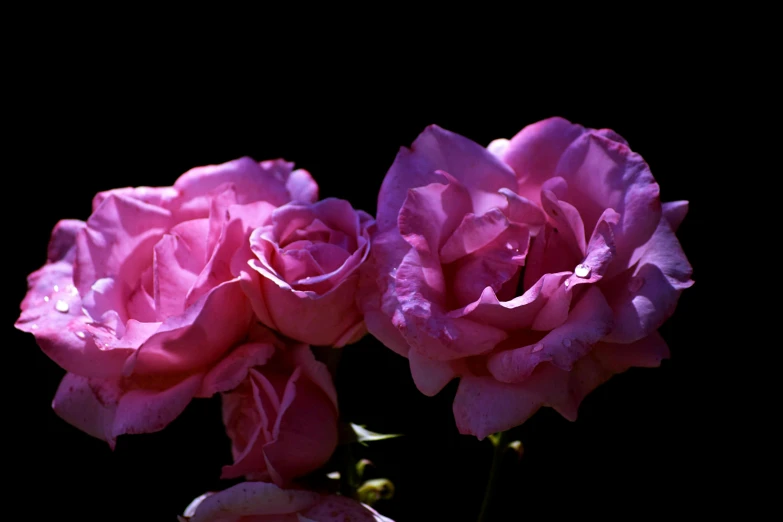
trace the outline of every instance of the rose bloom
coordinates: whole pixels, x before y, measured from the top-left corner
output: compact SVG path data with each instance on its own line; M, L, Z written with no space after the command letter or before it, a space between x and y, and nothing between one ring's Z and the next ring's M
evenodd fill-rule
M375 220L363 211L355 211L347 201L329 198L311 205L290 204L274 211L266 225L254 231L250 239L251 250L254 256L249 262L254 278L243 286L260 321L287 336L304 343L339 347L356 341L366 333L362 314L356 303L356 294L359 277L358 269L370 253L370 232Z
M613 131L587 129L557 117L528 126L510 140L496 140L486 149L468 139L435 126L428 127L408 149L402 148L385 178L378 199L377 229L370 261L363 272L361 299L369 331L395 352L407 357L415 384L424 395L436 395L453 377L461 378L452 409L459 431L480 438L521 424L542 406L550 406L572 421L584 396L611 376L634 366L657 366L670 352L656 330L673 312L682 290L692 285L691 269L674 233L687 212L687 201L660 205L659 188L644 161Z
M183 517L179 517L181 522L364 522L395 522L381 515L370 507L343 496L325 495L310 491L292 489L284 490L273 484L261 482L244 482L220 492L205 494L195 499L186 509Z
M33 334L44 352L67 371L53 401L54 410L69 423L112 444L120 434L153 432L162 429L182 411L193 397L206 397L237 385L245 376L255 356L264 359L272 348L269 342L243 348L254 313L239 280L249 278L246 253L251 231L265 223L274 209L290 202L311 203L317 199L318 187L306 171L292 170L293 164L281 160L260 162L245 158L219 165L194 168L181 176L172 187L123 188L99 193L93 200L93 212L86 222L70 220L59 221L52 234L46 265L28 277L28 289L16 327Z
M232 443L233 465L224 467L222 478L233 478L244 476L251 480L272 480L280 486L317 469L327 462L336 448L338 437L338 411L336 391L327 367L315 359L309 347L299 344L284 347L265 360L257 359L244 380L237 387L222 395L224 424ZM266 328L260 327L262 334L259 338L263 341Z

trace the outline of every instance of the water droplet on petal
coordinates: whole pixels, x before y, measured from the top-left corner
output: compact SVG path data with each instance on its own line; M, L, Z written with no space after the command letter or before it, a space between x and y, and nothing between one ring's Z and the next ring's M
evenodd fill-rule
M53 289L55 293L56 292L59 292L59 287L58 285L54 285Z
M69 290L70 294L75 296L78 295L78 291L76 287L72 285L69 285L68 288L68 292Z
M42 299L44 299L44 302L49 302L50 299L49 296L46 296Z
M642 287L644 283L644 279L642 277L636 276L630 279L628 284L628 288L630 292L636 292Z
M518 249L518 245L517 243L513 241L510 241L505 244L506 249L513 251L519 250Z
M78 338L83 339L87 338L86 337L85 333L81 331L78 331L74 333Z
M567 339L563 339L562 343L565 348L567 348L571 346L571 340L566 338Z
M58 300L55 305L55 309L60 312L63 313L67 313L69 310L69 304L65 301L62 300Z
M38 325L36 324L32 324L31 327L31 329L35 330L38 329Z
M565 280L564 284L566 288L570 285L570 280L566 279L568 280Z
M587 265L583 264L578 264L574 270L575 275L580 278L588 278L591 272L591 268Z
M532 353L535 353L540 351L543 350L544 346L543 344L539 343L538 343L534 345L532 349Z

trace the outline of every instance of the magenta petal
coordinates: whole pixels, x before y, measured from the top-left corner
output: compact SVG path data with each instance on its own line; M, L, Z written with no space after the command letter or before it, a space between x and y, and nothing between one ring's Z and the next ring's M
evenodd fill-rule
M319 188L317 184L308 171L302 169L298 169L291 172L286 182L286 188L293 202L303 203L307 204L314 203L318 200Z
M435 183L426 186L410 190L400 210L397 222L400 235L414 248L436 255L456 230L466 215L472 212L472 208L468 194L464 188L459 185L452 183L446 185Z
M77 262L74 268L74 283L81 294L85 295L96 280L108 277L114 278L123 284L133 287L150 262L150 255L155 244L173 223L170 212L159 207L147 204L139 200L113 194L106 199L87 221L87 226L77 236Z
M526 386L501 383L490 377L462 376L453 404L453 411L457 427L460 433L474 435L480 440L494 433L506 430L521 424L539 409L543 403L543 398L534 390L530 390Z
M498 209L493 209L482 215L478 216L471 213L466 214L457 228L448 238L440 249L441 262L447 264L478 250L491 242L507 228L509 223L505 215Z
M118 403L112 433L114 437L124 434L152 433L161 430L170 423L184 410L196 393L201 383L202 374L196 374L188 377L175 386L159 391L142 389L130 390L121 397Z
M215 190L222 185L230 183L236 187L238 202L242 204L259 201L267 201L276 207L291 201L292 197L286 185L292 172L293 164L282 160L271 160L258 163L246 156L223 164L195 167L184 174L174 183L174 188L180 191L182 200L189 202L183 210L199 217L205 217ZM300 184L296 180L291 187L296 189ZM301 170L296 176L302 178Z
M242 517L250 517L256 515L280 515L300 512L314 505L321 498L318 493L301 490L284 490L273 484L262 482L243 482L220 492L208 496L201 501L195 509L195 513L188 522L222 522L224 517L231 521L238 520Z
M178 191L172 187L142 187L128 187L108 190L100 192L94 196L92 203L92 211L95 212L105 200L114 195L129 198L136 199L145 203L167 209L171 208L178 195Z
M432 397L441 391L456 375L450 362L446 361L440 361L429 359L422 355L416 350L412 350L408 352L411 374L416 386L424 395Z
M604 288L607 299L615 314L615 329L607 336L606 341L621 343L629 343L643 338L659 328L673 313L682 291L692 285L692 268L667 220L663 216L655 233L647 243L635 251L631 260L635 266L611 280Z
M319 387L330 400L336 411L338 407L337 398L337 393L330 373L326 365L315 358L309 346L300 344L288 348L285 355L292 365L301 369L302 375L315 385Z
M126 371L143 374L156 374L160 372L173 373L192 371L214 362L245 336L251 320L252 311L243 293L238 280L235 279L219 285L198 301L186 309L182 315L170 317L164 321L158 330L136 353L135 360L129 362Z
M34 335L39 346L46 355L67 371L87 377L100 377L119 376L126 359L133 353L128 350L103 350L98 347L89 332L91 319L82 312L82 303L71 279L72 267L66 260L53 263L49 263L28 277L28 292L21 306L22 312L15 324L16 328Z
M580 257L584 254L586 246L585 241L585 229L583 221L578 210L572 205L564 201L560 201L551 190L542 190L541 195L542 206L556 227L556 230L569 246L573 255Z
M276 348L272 343L252 342L241 345L233 350L223 359L209 370L202 383L201 387L196 396L205 398L213 396L215 393L233 390L246 378L250 369L255 366L263 366L274 355Z
M593 132L587 132L576 140L563 155L557 169L557 174L565 179L569 186L568 200L578 208L587 229L592 229L606 208L614 209L622 217L615 234L618 262L622 264L630 257L633 250L646 242L655 230L661 215L661 204L659 198L659 188L644 160L625 145Z
M487 368L497 380L507 383L520 383L527 379L538 365L544 362L550 362L555 366L564 370L570 370L575 362L588 353L592 346L608 333L612 326L612 311L598 288L591 287L573 309L564 324L550 332L537 343L497 353L490 356L487 362Z
M439 265L432 263L431 259L421 255L413 248L405 257L396 274L396 291L400 306L400 314L394 316L393 322L409 343L436 360L449 360L482 353L490 350L500 341L506 338L506 333L493 327L460 318L453 318L446 315L439 304L442 300L441 292L443 283Z
M70 424L92 436L108 442L113 446L112 426L116 408L111 406L106 406L100 402L91 389L88 378L71 373L67 373L63 378L57 390L52 406L56 414Z
M502 188L516 189L517 182L513 172L502 162L478 144L462 136L445 130L435 125L430 125L416 139L410 149L402 148L397 155L392 166L385 177L378 198L378 211L377 215L379 231L385 231L395 227L397 223L397 217L409 190L442 181L442 177L434 172L440 169L449 173L468 189L471 196L480 196L481 192L495 194ZM489 208L474 208L475 212L482 213Z
M582 273L572 275L569 279L569 288L572 292L578 284L597 283L606 275L615 256L616 251L613 231L619 221L620 217L613 209L606 209L596 226L586 250L588 254L580 264L580 270L588 270L587 274Z
M689 205L688 201L675 201L673 202L663 203L662 208L662 212L669 225L674 232L676 232L687 214Z
M526 189L521 195L529 197L535 201L541 185L549 178L553 177L558 163L562 155L572 142L584 132L584 128L559 117L554 117L529 125L524 128L511 139L503 155L503 159L516 173L520 181L520 186Z
M531 244L526 259L526 267L524 275L524 288L530 288L545 275L550 273L573 272L574 268L582 259L582 255L575 252L560 232L547 223L538 235L531 240Z
M75 255L76 238L78 234L86 225L84 221L66 219L58 222L53 229L48 246L47 257L48 262L54 262L63 260L73 262Z
M494 291L490 288L485 289L479 300L449 314L453 317L464 317L477 323L490 325L505 331L521 330L530 328L548 300L557 297L561 299L565 299L565 292L558 292L569 273L563 272L552 274L546 274L522 295L506 302L499 301Z
M158 320L164 320L170 316L178 315L184 312L185 304L185 299L190 289L196 280L197 275L183 267L178 260L188 255L189 246L174 235L165 234L155 246L153 258L154 290L154 300Z
M541 226L546 222L546 216L542 210L532 201L515 193L508 189L501 189L499 192L507 198L506 215L511 222L527 224L536 229Z

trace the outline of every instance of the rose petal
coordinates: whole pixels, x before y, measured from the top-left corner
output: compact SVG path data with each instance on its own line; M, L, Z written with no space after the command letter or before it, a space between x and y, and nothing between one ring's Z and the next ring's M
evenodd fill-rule
M330 400L336 411L338 407L337 398L337 393L330 373L326 365L315 358L310 348L306 345L299 344L288 348L285 353L285 357L292 366L300 368L303 376L321 389Z
M244 296L239 281L235 279L219 285L185 310L184 314L167 318L152 337L134 353L135 357L129 360L124 371L128 374L132 372L139 374L177 373L195 370L216 361L230 348L245 336L252 316L252 310Z
M537 343L497 353L490 356L487 362L487 368L498 381L509 383L519 383L530 377L537 365L547 361L561 369L570 370L575 362L588 353L592 346L607 334L612 329L612 312L598 287L591 287L571 311L565 323L547 334Z
M410 189L421 187L438 182L443 179L434 172L440 169L448 172L467 188L472 197L479 201L484 193L496 194L502 188L516 189L516 178L509 168L484 148L469 139L443 129L435 125L430 125L416 139L410 149L402 148L397 155L392 166L385 177L378 198L378 210L377 217L379 230L384 231L394 228L397 223L397 217ZM489 209L476 207L471 210L480 214Z
M674 312L681 292L692 285L692 268L666 218L662 217L655 233L647 243L635 251L631 259L633 267L615 278L605 285L604 291L615 315L615 329L607 336L606 341L621 343L630 343L647 336L660 327Z
M546 222L546 216L542 210L536 204L530 200L517 194L511 190L503 188L498 191L506 198L506 205L504 208L506 215L511 222L527 224L537 233L538 229Z
M197 396L206 398L212 396L216 393L229 391L235 389L247 376L250 369L255 366L262 366L275 354L276 348L272 343L252 342L241 345L233 350L210 370L204 378Z
M673 202L663 203L662 208L662 212L673 232L676 232L687 214L689 205L688 201L675 201Z
M490 288L486 288L478 300L458 310L453 311L449 315L453 317L464 317L477 323L490 325L505 331L521 330L531 328L534 322L548 300L554 298L565 299L566 293L560 290L569 274L567 271L553 274L545 274L530 288L522 295L509 301L499 301L494 291Z
M583 127L572 123L560 117L554 117L534 123L525 127L510 140L502 159L516 172L521 189L519 194L537 203L541 185L548 179L553 177L558 163L562 155L569 145L585 131Z
M255 472L265 472L267 467L263 453L264 444L272 439L272 426L279 407L279 400L272 384L256 370L251 369L245 382L236 389L222 395L222 414L227 434L231 440L234 464L222 467L221 479L234 478Z
M524 275L524 288L528 289L548 273L573 272L575 266L582 258L581 254L577 255L558 229L547 223L536 237L532 239L526 259L526 267Z
M450 362L440 361L429 359L422 355L416 350L412 350L408 352L411 374L416 386L424 395L432 397L441 391L456 375Z
M576 286L587 283L596 283L602 279L609 269L616 251L613 231L619 221L620 217L613 209L606 209L596 226L586 250L588 254L580 264L582 268L586 267L589 271L586 277L574 274L569 279L569 290L573 291Z
M273 484L261 482L244 482L217 493L208 496L201 501L195 509L195 513L188 522L212 522L218 520L224 520L220 517L236 517L259 515L278 515L302 511L314 505L321 498L318 493L300 490L284 490ZM230 518L226 520L236 520Z
M123 284L133 287L150 262L150 255L155 244L173 223L170 211L145 203L139 200L113 194L106 198L97 210L88 219L86 227L77 234L77 261L74 268L74 283L82 295L86 295L93 283L99 279L110 277Z
M347 497L335 495L323 496L316 505L303 512L303 516L315 522L394 522L380 515L373 509Z
M43 352L65 370L87 377L99 377L118 376L126 360L133 353L128 350L101 350L87 333L91 319L82 312L82 304L71 279L72 267L66 260L53 263L49 263L28 277L28 292L21 305L22 311L14 326L18 329L33 334Z
M76 237L79 233L86 225L84 221L66 219L58 222L53 229L48 246L47 253L47 261L53 263L59 261L67 261L72 263L75 258Z
M308 171L302 169L298 169L291 172L286 181L286 188L293 202L306 203L314 203L318 200L319 188L317 184Z
M585 241L585 228L581 217L578 210L572 205L564 201L560 201L551 190L542 190L541 195L542 206L554 224L556 230L560 236L570 248L573 256L580 258L584 255L586 246Z
M644 244L654 232L661 216L661 204L659 198L659 188L644 160L625 145L594 132L587 132L574 141L564 153L557 167L556 174L563 177L569 184L569 200L579 211L587 229L592 229L605 209L612 208L622 217L614 234L617 250L617 266L622 267L635 248Z
M152 433L161 430L174 420L185 408L198 390L203 374L196 374L188 377L176 385L160 391L143 389L131 390L125 393L120 399L117 408L111 435L115 437L124 434Z
M92 204L92 211L95 212L106 199L113 195L135 199L151 205L163 208L170 209L174 201L178 195L178 191L171 187L150 187L143 186L139 187L129 187L113 189L106 191L99 192L93 199Z
M161 321L170 316L178 315L184 312L186 297L190 289L197 279L197 275L183 267L178 259L186 258L189 251L188 245L176 236L166 233L155 246L153 253L154 297L157 320Z
M106 407L97 398L90 387L88 378L71 373L67 373L63 378L58 388L53 401L52 407L57 415L70 424L90 435L99 439L107 441L113 448L114 440L111 429L114 421L116 407Z

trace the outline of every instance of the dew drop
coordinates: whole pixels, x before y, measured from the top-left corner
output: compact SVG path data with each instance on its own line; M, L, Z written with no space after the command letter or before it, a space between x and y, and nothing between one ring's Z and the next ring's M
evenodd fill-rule
M62 300L58 300L55 305L55 309L60 312L63 313L67 313L69 310L69 304L65 301Z
M538 343L534 345L532 349L532 353L535 353L540 351L543 350L544 346L543 344L539 343Z
M518 245L516 242L510 241L505 244L506 249L512 251L518 251Z
M49 302L50 299L49 296L46 296L42 299L44 299L44 302Z
M566 288L570 285L570 280L565 280L564 284Z
M644 283L644 278L637 276L635 276L630 279L628 284L628 288L630 292L636 292L642 287Z
M31 327L31 329L35 330L38 329L38 325L36 324L32 324Z
M85 333L81 331L78 331L74 333L78 338L83 339L87 338L86 337Z
M571 345L571 340L566 338L567 339L563 339L562 343L565 348L569 348Z
M54 285L53 289L55 293L56 292L59 292L59 287L58 285Z
M580 278L588 278L591 272L591 268L585 264L578 264L574 270L575 275Z

